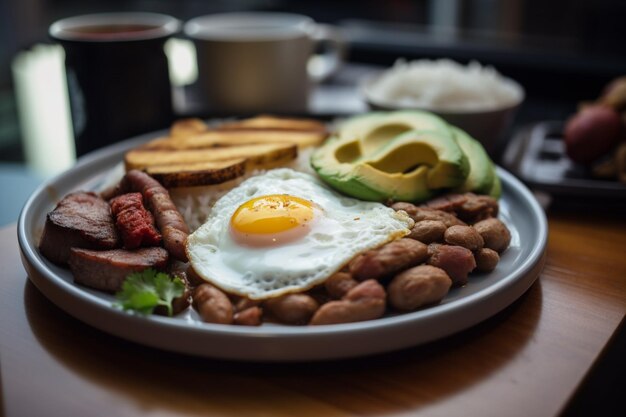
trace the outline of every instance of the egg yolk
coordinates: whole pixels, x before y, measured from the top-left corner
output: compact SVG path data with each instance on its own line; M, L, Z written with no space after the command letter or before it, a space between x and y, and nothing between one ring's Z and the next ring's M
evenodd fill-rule
M314 208L312 202L295 196L274 194L258 197L250 200L240 205L231 217L230 226L231 234L237 242L251 246L272 246L297 239L305 235L310 229L310 223L314 217Z

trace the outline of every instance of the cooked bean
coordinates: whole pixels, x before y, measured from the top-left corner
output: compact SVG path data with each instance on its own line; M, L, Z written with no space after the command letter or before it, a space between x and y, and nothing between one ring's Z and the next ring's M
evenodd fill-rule
M441 220L423 220L416 223L407 237L413 239L417 240L426 244L442 241L447 227Z
M450 194L439 197L429 201L425 205L431 208L455 213L458 218L469 223L473 223L491 217L497 216L499 209L498 201L492 197L484 195L477 195L469 192L462 194Z
M233 307L231 302L227 296L219 289L209 284L205 283L196 288L193 295L194 304L200 315L205 322L224 324L231 324L233 321Z
M304 324L308 322L320 305L311 296L304 294L288 294L267 300L262 304L267 310L271 312L276 319L285 324Z
M448 227L455 225L465 225L467 224L451 213L440 210L424 207L416 206L410 203L399 202L392 205L391 207L396 210L404 210L416 223L425 220L434 220L441 221Z
M324 282L324 286L326 290L330 296L337 299L341 298L349 292L353 288L358 285L358 281L353 278L350 273L344 272L337 272L331 276Z
M476 229L470 226L455 225L448 228L444 234L444 239L448 244L453 245L461 246L473 251L475 251L483 247L484 244L483 239Z
M234 316L234 324L241 325L254 326L258 326L261 324L262 316L262 309L257 306L252 306L237 312Z
M375 280L368 280L361 283L352 289L345 295L343 299L329 302L323 305L316 311L309 324L316 325L345 323L370 320L378 318L384 314L386 303L386 296L384 288Z
M500 220L496 218L490 218L476 223L473 226L483 238L485 247L492 249L499 253L501 253L508 248L511 240L511 236L510 232L504 223Z
M476 263L476 270L484 272L489 272L493 271L496 267L500 259L499 254L495 251L491 249L487 248L482 248L474 254L475 259Z
M432 243L428 245L428 250L427 248L428 254L428 258L432 257L437 251L440 246L441 248L442 244L440 243Z
M414 310L423 306L439 302L448 292L451 285L452 281L445 271L437 267L426 265L421 265L402 272L394 277L387 288L389 296L389 301L392 306L398 309L407 311Z
M258 300L253 300L246 297L240 297L234 301L234 309L236 312L240 312L245 310L251 307L255 307L260 305L262 301Z
M468 274L477 266L472 252L468 249L460 246L446 245L439 245L428 260L428 264L438 267L444 270L452 280L454 285L463 285L467 282Z
M391 276L397 272L409 268L425 261L428 256L427 246L419 241L411 239L403 238L386 244L376 249L367 251L359 255L349 263L349 271L356 280L361 281L369 279L379 279Z

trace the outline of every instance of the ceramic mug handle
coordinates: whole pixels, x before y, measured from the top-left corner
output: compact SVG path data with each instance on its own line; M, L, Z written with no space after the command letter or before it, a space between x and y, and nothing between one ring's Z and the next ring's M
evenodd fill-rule
M344 61L346 53L346 43L335 26L326 24L322 24L317 23L314 25L310 36L316 45L324 45L325 51L319 54L313 55L309 60L307 67L310 79L315 82L322 82L337 72L341 67Z

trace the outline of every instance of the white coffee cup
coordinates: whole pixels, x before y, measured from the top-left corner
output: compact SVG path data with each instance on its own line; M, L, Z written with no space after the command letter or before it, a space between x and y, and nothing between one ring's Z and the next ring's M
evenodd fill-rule
M306 111L311 85L329 76L340 67L344 53L344 44L334 27L315 23L310 17L289 13L250 12L217 14L196 17L184 25L184 33L193 41L196 48L198 71L198 82L203 99L211 112L228 113L278 112L297 113ZM315 55L315 48L321 41L327 44L327 52Z

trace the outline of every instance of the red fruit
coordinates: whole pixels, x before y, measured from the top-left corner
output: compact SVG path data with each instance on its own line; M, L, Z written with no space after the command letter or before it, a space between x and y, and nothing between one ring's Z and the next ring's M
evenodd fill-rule
M600 105L593 105L585 108L580 111L568 120L565 127L564 138L567 155L574 161L578 163L588 165L600 157L608 153L620 141L622 125L619 114L614 110L608 107Z

